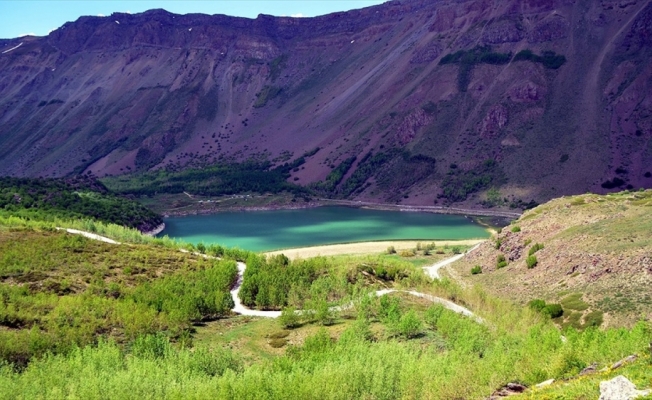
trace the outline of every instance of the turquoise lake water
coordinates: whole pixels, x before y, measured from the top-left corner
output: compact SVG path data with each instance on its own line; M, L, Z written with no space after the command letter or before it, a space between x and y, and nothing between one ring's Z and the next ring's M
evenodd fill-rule
M488 238L489 234L484 227L463 216L427 213L383 211L344 207L320 207L307 209L236 212L227 212L210 215L200 215L180 217L173 217L165 219L166 228L161 234L193 243L218 244L229 247L237 247L253 251L267 251L317 245L386 240L434 240Z

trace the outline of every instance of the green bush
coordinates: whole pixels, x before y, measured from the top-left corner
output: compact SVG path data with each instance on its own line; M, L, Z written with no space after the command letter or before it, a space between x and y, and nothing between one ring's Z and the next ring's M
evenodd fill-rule
M537 243L531 247L528 252L528 255L531 256L535 254L538 251L544 248L544 245L539 243Z
M557 318L562 316L563 314L563 309L561 305L559 304L548 304L543 308L542 312L547 315L551 318Z
M417 336L422 332L423 324L414 310L410 310L403 315L402 315L397 325L397 332L399 336L409 339L413 338Z
M471 270L471 274L473 275L480 274L482 273L482 269L480 265L475 265Z
M538 263L536 256L532 255L533 256L528 256L526 260L526 264L528 269L534 268Z
M504 255L502 254L501 254L497 256L497 268L499 269L504 267L507 266L507 261Z
M534 299L529 302L528 305L530 308L538 312L542 312L546 306L546 302L544 300L540 299Z
M389 254L395 254L396 252L396 250L394 246L389 246L386 251L388 255Z
M521 230L522 229L518 226L515 226L511 228L511 232L516 233L520 232Z
M498 250L499 250L502 244L502 240L500 239L496 239L494 246L495 249Z
M278 321L283 328L292 329L300 325L300 319L294 307L284 307Z

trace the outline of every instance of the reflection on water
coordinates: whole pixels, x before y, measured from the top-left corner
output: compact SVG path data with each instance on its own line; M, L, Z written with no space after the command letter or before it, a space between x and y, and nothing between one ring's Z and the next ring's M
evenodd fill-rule
M166 228L161 234L193 243L215 243L230 247L237 247L254 251L262 251L327 244L382 240L432 240L486 238L489 234L483 227L462 216L407 212L370 210L344 207L321 207L305 209L246 212L233 212L205 215L169 218L165 220Z

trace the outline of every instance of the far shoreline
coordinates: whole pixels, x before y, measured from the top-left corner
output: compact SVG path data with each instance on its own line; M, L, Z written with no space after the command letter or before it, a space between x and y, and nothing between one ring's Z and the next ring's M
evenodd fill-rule
M318 201L301 204L290 204L267 206L238 207L218 208L214 208L202 210L180 211L168 210L162 213L165 218L174 217L181 217L197 215L212 215L227 212L253 212L260 211L293 210L332 206L368 209L382 211L417 212L422 212L449 215L457 215L471 217L491 217L509 219L518 219L522 214L522 212L514 212L502 210L494 210L437 206L398 205L394 204L344 200L322 199L318 199ZM474 219L475 222L486 227L492 228L486 224L478 222Z

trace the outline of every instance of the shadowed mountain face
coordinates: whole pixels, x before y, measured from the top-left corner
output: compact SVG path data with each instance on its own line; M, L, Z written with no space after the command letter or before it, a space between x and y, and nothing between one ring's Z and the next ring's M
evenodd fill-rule
M164 167L179 168L224 160L270 159L280 164L319 147L289 179L301 185L325 179L334 168L342 173L334 191L344 197L431 205L438 196L450 202L500 201L504 198L540 201L558 195L632 187L652 187L652 24L651 1L521 1L403 0L355 11L305 19L260 16L254 20L216 15L174 15L158 9L135 15L117 13L107 17L83 17L52 32L47 37L0 40L0 174L20 176L58 176L90 171L101 177Z

